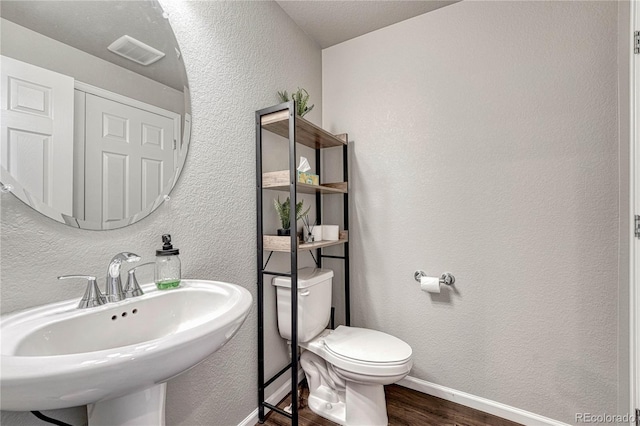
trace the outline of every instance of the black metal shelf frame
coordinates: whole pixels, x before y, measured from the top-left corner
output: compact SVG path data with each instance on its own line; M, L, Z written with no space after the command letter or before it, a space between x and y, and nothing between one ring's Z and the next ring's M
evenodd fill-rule
M257 215L257 250L258 322L258 393L259 423L265 422L265 409L270 409L290 418L292 426L298 426L298 406L296 397L297 393L299 362L298 355L298 331L297 327L298 313L297 295L298 283L298 263L297 232L291 232L290 273L284 273L266 270L264 262L263 192L262 149L262 117L277 112L288 110L289 118L288 122L289 132L288 136L289 146L289 197L291 206L297 206L296 137L296 112L295 102L291 101L256 111L256 193ZM264 275L279 276L287 276L291 278L291 350L293 355L290 363L273 376L265 380L264 355ZM291 413L286 412L265 401L265 389L289 370L291 371L291 392L292 398ZM345 325L350 326L349 253L349 244L347 240L344 244L344 256L322 255L322 248L318 248L314 257L317 266L322 267L322 258L343 259L344 265ZM348 230L349 219L348 190L343 196L343 218L344 230ZM348 183L348 142L343 147L343 180ZM321 223L322 206L322 193L316 192L316 216L318 223ZM316 171L321 170L321 148L315 148ZM297 222L295 208L290 208L290 222L294 227ZM330 326L333 326L333 314Z

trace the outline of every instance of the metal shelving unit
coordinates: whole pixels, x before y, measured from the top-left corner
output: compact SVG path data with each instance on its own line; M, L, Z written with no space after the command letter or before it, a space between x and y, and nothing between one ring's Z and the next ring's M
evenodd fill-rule
M265 419L265 409L270 409L290 418L292 425L298 426L297 392L299 361L297 354L298 340L297 319L298 315L297 296L298 255L300 251L312 250L316 252L314 259L317 266L322 267L322 258L343 259L344 266L345 324L350 325L349 257L348 228L349 219L348 198L348 138L346 134L332 135L321 128L295 114L295 103L291 101L256 111L256 155L257 249L258 321L258 394L259 420L262 424ZM291 236L283 237L264 235L263 218L263 189L279 190L288 192L291 206L297 205L297 193L316 193L316 219L321 224L322 194L342 194L344 206L343 222L345 227L337 241L300 244L295 230L296 218L295 208L291 208L290 222L293 228ZM293 355L290 363L270 378L265 378L264 357L264 290L265 276L282 276L291 278L291 316L292 332L291 345ZM320 170L322 148L343 147L343 182L324 184L318 186L297 183L296 158L296 147L298 143L315 149L316 168ZM288 139L289 145L289 170L263 173L262 162L262 130L266 130ZM287 412L265 401L265 388L290 370L291 376L292 413ZM268 262L274 252L290 252L290 273L266 270ZM339 244L344 246L344 256L322 255L322 248ZM266 251L270 253L265 264L264 256Z

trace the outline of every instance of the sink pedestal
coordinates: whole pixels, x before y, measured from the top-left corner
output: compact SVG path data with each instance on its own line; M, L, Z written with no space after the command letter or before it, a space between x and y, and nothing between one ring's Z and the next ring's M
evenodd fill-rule
M88 423L89 426L165 426L165 406L166 382L143 390L113 399L92 404L87 405Z

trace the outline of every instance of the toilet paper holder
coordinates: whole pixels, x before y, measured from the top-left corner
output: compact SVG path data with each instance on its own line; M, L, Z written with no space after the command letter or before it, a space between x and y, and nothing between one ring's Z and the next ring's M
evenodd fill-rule
M455 283L455 278L452 274L448 272L444 272L440 277L439 279L439 283L451 286ZM428 276L425 272L421 270L417 270L414 274L414 278L417 282L421 282L421 278Z

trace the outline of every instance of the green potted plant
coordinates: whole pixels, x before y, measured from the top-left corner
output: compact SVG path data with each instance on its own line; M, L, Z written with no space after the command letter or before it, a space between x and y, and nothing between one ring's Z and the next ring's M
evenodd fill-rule
M297 88L299 89L291 94L291 98L295 101L296 105L296 113L301 117L310 112L314 107L314 105L308 106L308 103L310 96L307 91L303 88ZM289 102L290 100L288 92L286 90L282 92L279 91L278 94L281 102Z
M274 206L281 222L282 228L277 230L277 236L290 236L291 231L290 214L290 200L289 196L285 201L281 203L278 196L278 200L274 200ZM302 200L296 204L296 221L307 215L310 209L310 207L303 212L303 200Z

